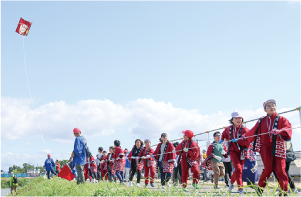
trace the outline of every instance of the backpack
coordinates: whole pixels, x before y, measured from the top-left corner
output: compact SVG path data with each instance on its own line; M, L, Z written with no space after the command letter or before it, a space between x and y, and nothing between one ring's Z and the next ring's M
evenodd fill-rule
M14 176L13 179L13 183L16 184L18 183L18 180L16 176Z

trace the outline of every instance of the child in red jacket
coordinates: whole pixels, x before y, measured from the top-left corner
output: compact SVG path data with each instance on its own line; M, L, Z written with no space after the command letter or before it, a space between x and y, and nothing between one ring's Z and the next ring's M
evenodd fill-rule
M184 139L176 148L176 154L180 156L182 159L181 163L182 171L182 182L183 190L186 191L188 176L189 178L189 168L191 168L191 172L193 173L193 183L192 185L197 189L199 189L198 185L199 179L199 167L200 149L198 145L195 141L191 140L194 135L192 131L191 130L187 130L182 132L184 135L183 139Z
M160 169L161 179L161 184L163 189L165 185L168 187L169 187L169 183L168 183L171 177L173 171L174 165L176 162L176 158L174 150L176 150L175 149L172 143L168 141L168 137L166 133L162 133L161 136L161 143L159 143L154 153L154 154L151 155L155 161L157 161Z
M270 99L263 103L263 107L267 115L259 119L255 126L249 131L245 135L246 139L244 137L240 138L243 139L250 143L254 141L254 150L259 153L260 153L264 167L258 183L260 187L264 188L268 179L273 170L278 178L280 187L281 187L282 191L287 192L288 188L288 178L285 170L286 166L286 154L285 141L289 141L292 136L292 128L290 123L285 117L277 115L276 108L276 100ZM264 189L260 189L258 194L262 194L263 190Z
M237 182L239 190L238 189L239 194L244 194L246 193L243 187L242 174L246 155L248 144L246 141L242 140L238 140L239 138L249 131L249 129L248 129L242 125L243 121L242 115L238 111L234 111L231 115L232 117L230 121L231 126L228 127L223 131L221 139L222 139L220 142L232 140L228 143L228 151L227 155L230 155L234 167L234 171L231 178L229 187L230 193L233 190L235 181Z
M114 146L115 150L112 157L113 161L113 170L115 171L116 175L120 181L120 184L124 183L123 182L123 169L125 165L125 160L124 153L120 146L120 142L119 140L115 140L114 142Z
M141 151L139 155L140 159L138 160L142 160L144 165L145 175L144 174L145 182L145 186L147 187L150 179L150 184L153 188L154 187L155 171L156 166L156 162L154 160L150 155L154 153L154 151L151 147L150 149L151 142L149 139L145 139L144 142L145 146ZM150 172L151 176L149 178L149 174Z

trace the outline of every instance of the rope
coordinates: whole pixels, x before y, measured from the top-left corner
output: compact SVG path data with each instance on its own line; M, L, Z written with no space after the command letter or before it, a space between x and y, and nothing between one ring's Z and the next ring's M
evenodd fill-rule
M223 127L215 129L200 133L194 135L194 137L200 135L201 135L215 131L222 130L220 129L225 129L225 127ZM284 114L290 112L297 111L301 111L301 105L300 107L290 110L278 113L280 116L280 114ZM254 119L243 122L243 124L254 121L258 120L261 118L257 118L255 119ZM170 140L170 142L174 141L183 140L183 138L179 138L179 139ZM156 144L154 145L150 146L152 147L158 145Z
M24 61L25 69L26 73L27 83L31 99L31 102L34 110L34 107L35 109L32 96L29 83L27 71L26 65L25 54L24 39L24 35L23 38L23 45ZM41 130L39 121L36 115L35 116L36 120L37 118L38 125L43 141L45 148L46 150L46 145L44 140L43 135Z
M265 133L263 133L255 135L244 137L247 138L253 137L261 135L269 134L269 132ZM289 130L301 128L301 127L293 127L295 128L281 129L278 130ZM162 153L163 154L173 153L178 152L183 150L179 150L174 152L170 152ZM195 148L207 146L208 145L204 145L202 146L195 147L189 148L186 149L193 149ZM142 156L144 157L137 157L139 156L135 157L136 158L140 158L144 159L146 157ZM158 154L156 155L150 155L153 156L158 156L162 154ZM232 141L233 139L232 140L228 140L228 142Z

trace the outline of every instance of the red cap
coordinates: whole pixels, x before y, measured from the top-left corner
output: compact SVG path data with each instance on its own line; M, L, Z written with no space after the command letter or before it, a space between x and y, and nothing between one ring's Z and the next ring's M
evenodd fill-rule
M51 155L49 154L47 154L47 157L51 157Z
M78 128L74 128L73 131L75 133L81 133L80 129Z
M127 153L128 151L129 150L124 150L124 153Z
M103 153L107 153L104 149Z
M192 131L190 130L185 130L187 131L182 131L183 134L190 138L192 138L194 135Z

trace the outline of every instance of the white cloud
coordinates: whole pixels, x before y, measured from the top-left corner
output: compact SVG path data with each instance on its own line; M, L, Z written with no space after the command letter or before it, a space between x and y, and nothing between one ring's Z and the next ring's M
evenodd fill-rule
M2 136L2 140L11 140L28 136L40 136L40 133L35 116L38 117L44 137L48 140L52 140L61 143L73 143L74 139L72 132L73 127L78 127L83 131L85 136L94 137L112 135L122 126L127 132L118 136L122 140L123 135L133 134L142 138L158 139L163 132L178 138L182 136L181 131L191 129L195 133L199 133L229 125L228 124L232 111L222 112L223 111L203 116L199 110L187 110L179 108L175 108L171 103L157 102L152 99L138 99L124 106L116 104L108 100L83 100L74 105L69 105L62 101L58 102L51 102L33 110L30 107L30 101L24 99L2 98L2 127L1 132ZM6 170L9 166L16 165L21 165L24 163L37 164L41 165L45 160L45 153L51 153L50 150L45 149L34 155L21 154L9 152L2 153L2 168ZM260 108L256 110L241 110L244 120L248 120L258 118L265 115L264 109ZM289 119L293 127L300 126L298 113L297 111L282 115ZM57 160L64 159L71 154L63 151L61 155L55 155ZM300 129L294 130L295 136L300 137ZM200 135L197 139L207 139L207 135ZM251 123L247 123L247 127L250 128L255 124L255 121ZM290 109L279 109L278 112L289 110ZM32 145L27 142L26 146ZM293 143L297 142L295 137Z
M27 144L26 142L26 147L32 146L31 145L31 143L29 141Z
M178 133L180 137L182 130L190 129L196 133L198 133L228 125L231 112L224 112L220 111L209 115L203 115L197 110L187 110L179 108L175 108L171 103L157 102L152 99L138 99L124 106L116 104L108 100L83 100L74 105L69 105L62 101L58 102L51 102L33 110L31 109L29 100L2 97L2 139L14 139L32 135L40 136L39 130L36 117L38 118L44 138L61 143L72 143L74 140L72 133L73 127L79 127L83 132L85 136L94 137L110 135L114 134L116 129L119 127L127 125L128 132L144 138L159 138L160 134L164 132L171 134ZM264 109L260 108L256 110L242 110L241 112L245 120L255 119L265 115ZM299 117L297 112L284 114L294 125L299 125ZM250 129L256 122L246 124ZM205 139L207 135L203 135L199 137ZM289 109L281 109L277 111L284 111Z

